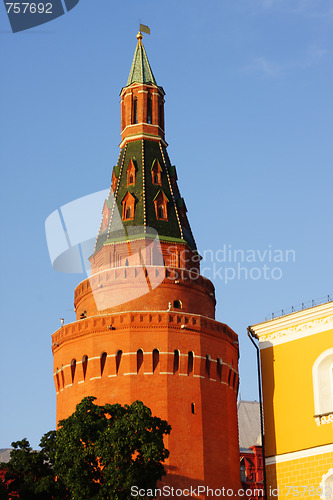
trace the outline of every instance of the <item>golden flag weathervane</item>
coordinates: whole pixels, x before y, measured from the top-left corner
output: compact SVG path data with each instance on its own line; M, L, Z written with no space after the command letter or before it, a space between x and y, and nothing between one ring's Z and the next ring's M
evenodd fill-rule
M147 26L140 23L139 27L139 31L147 34L150 34L150 28Z

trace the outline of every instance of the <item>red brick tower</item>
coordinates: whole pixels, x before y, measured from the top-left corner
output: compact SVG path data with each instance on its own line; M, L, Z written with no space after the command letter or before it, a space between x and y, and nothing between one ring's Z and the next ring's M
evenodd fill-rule
M183 488L205 485L211 488L233 488L235 493L240 486L240 476L236 401L238 385L238 336L226 325L215 321L215 297L213 283L200 275L200 259L186 214L186 205L178 190L176 168L170 164L164 137L164 90L156 84L139 32L137 45L127 85L121 90L121 149L117 165L113 169L110 193L104 205L102 220L91 260L91 277L78 285L75 291L76 322L62 326L53 336L54 372L57 397L57 420L68 417L75 409L75 405L86 395L96 395L98 403L129 403L139 399L152 409L153 414L167 420L173 428L166 445L170 452L164 484Z

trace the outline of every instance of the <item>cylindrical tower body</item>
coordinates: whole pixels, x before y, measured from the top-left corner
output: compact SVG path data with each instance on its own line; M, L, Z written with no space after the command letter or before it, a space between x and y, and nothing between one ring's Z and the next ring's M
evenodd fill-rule
M57 421L69 416L84 396L96 396L98 404L115 403L128 404L141 399L156 416L167 420L173 429L165 442L171 454L166 465L167 475L162 484L185 489L205 486L213 489L232 488L236 497L240 484L237 412L238 370L238 336L226 325L215 321L215 296L213 283L200 275L199 257L186 214L186 206L178 190L176 168L170 164L164 139L164 90L157 86L139 37L128 85L123 89L121 104L122 142L118 165L114 167L110 195L104 204L102 221L91 261L91 277L80 283L75 290L76 322L63 326L53 334L54 374L57 397ZM213 497L205 491L199 498Z

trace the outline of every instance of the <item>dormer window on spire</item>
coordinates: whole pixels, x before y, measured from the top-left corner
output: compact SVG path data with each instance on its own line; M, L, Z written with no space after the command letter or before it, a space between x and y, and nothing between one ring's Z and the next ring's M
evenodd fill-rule
M134 219L135 205L135 197L128 191L124 197L122 201L123 210L122 211L122 220L132 220Z
M153 184L160 185L161 185L161 174L162 170L160 165L157 159L154 159L151 169L152 176L152 180Z
M131 159L128 166L127 171L127 185L134 185L135 183L136 172L136 168L134 163L132 159Z
M160 190L157 194L154 199L155 210L156 218L159 220L168 220L167 205L168 201L169 201L165 194L164 194L162 190Z

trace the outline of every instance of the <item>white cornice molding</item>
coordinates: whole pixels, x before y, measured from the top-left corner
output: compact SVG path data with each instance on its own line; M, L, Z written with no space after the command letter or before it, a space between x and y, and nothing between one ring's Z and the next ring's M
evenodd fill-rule
M284 462L310 457L314 456L333 452L333 444L328 444L321 446L315 447L302 450L274 456L266 458L265 461L266 465L271 465Z
M333 328L333 301L325 304L317 306L301 311L251 326L251 329L259 339L260 350L270 347L326 331Z
M160 142L167 148L168 144L161 136L145 133L136 133L138 134L129 135L123 139L119 146L122 149L127 142L130 142L141 139L155 140L157 142L161 141Z

